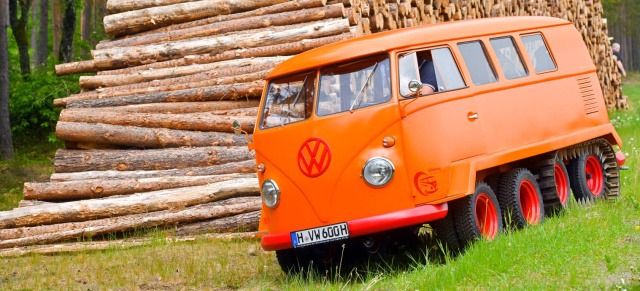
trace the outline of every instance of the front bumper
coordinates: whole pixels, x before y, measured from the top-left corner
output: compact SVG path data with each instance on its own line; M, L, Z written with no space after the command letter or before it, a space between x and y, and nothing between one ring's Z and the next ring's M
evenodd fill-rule
M347 221L350 237L356 237L380 232L389 230L428 222L441 219L445 217L448 211L448 207L447 203L436 205L424 205L413 208L355 220ZM286 249L293 247L290 233L278 233L262 237L261 244L263 249L267 251L272 251Z

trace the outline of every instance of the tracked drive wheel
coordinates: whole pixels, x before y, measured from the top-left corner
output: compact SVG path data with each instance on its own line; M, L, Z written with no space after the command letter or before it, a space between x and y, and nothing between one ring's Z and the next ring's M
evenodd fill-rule
M499 207L498 201L492 189L485 182L477 182L476 189L474 194L459 199L451 203L456 230L462 247L466 247L475 240L483 238L489 240L494 240L502 228L501 211Z
M443 251L449 253L454 256L460 253L462 249L462 245L458 236L452 212L450 211L445 217L445 218L435 221L429 223L435 232L437 241L438 240L441 242L445 248Z
M518 228L522 228L528 225L536 225L542 222L544 218L544 204L540 189L536 180L532 173L528 170L523 168L518 168L510 170L501 176L498 198L505 223Z
M595 153L591 152L572 160L570 167L570 179L572 183L572 189L577 199L582 200L586 199L588 200L602 198L605 196L605 179L606 177L603 164L599 155Z
M567 169L563 162L559 160L557 160L554 166L554 177L556 184L556 192L560 201L562 208L566 208L570 200L571 195L570 186L570 181Z

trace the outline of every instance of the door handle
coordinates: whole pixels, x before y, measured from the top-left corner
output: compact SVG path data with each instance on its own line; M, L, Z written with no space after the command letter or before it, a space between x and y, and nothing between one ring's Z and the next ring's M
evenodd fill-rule
M477 113L469 112L467 118L468 116L469 121L473 122L474 121L478 119L479 117Z

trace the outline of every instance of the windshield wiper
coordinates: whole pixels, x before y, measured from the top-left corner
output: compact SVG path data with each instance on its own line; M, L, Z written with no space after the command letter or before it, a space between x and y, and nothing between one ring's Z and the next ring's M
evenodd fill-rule
M307 80L309 76L307 75L303 81L302 85L300 90L296 96L292 104L293 104L294 107L301 95L301 94L304 90ZM289 109L284 117L285 118L289 117L292 111L291 108L291 104ZM284 120L281 120L281 126L285 125Z
M372 77L376 70L379 63L377 61L372 71L368 77L365 83L362 88L359 92L351 106L349 110L351 112L353 112L353 109L356 104L360 98L360 97L364 91L367 87Z

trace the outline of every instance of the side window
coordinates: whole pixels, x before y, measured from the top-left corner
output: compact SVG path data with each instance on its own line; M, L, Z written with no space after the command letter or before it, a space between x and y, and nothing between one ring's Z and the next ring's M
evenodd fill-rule
M550 54L547 46L541 34L535 34L533 35L522 36L521 38L531 62L534 66L534 70L538 73L557 69L556 66Z
M421 51L400 56L399 61L399 68L400 90L401 94L406 97L410 97L408 86L409 81L419 79L423 85L422 95L438 92L442 92L462 88L466 86L461 74L458 66L449 48L438 48L434 49Z
M458 44L459 49L465 62L471 76L474 85L482 85L492 83L497 81L496 73L487 55L485 48L481 41L472 41Z
M528 75L519 52L516 47L514 41L512 37L504 37L498 38L490 39L491 44L506 78L509 79L514 79L524 77Z

